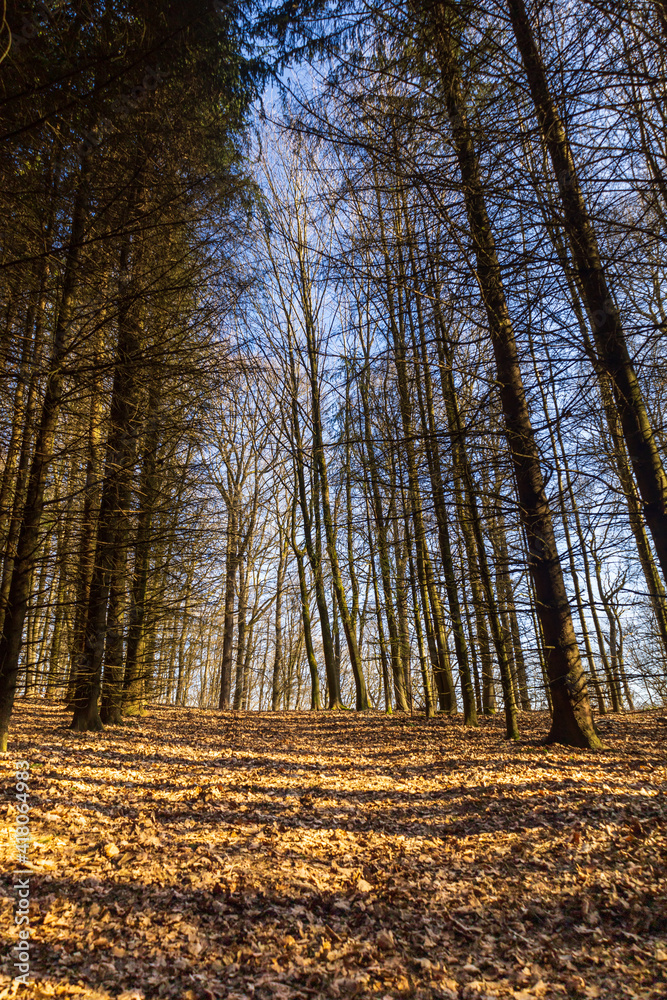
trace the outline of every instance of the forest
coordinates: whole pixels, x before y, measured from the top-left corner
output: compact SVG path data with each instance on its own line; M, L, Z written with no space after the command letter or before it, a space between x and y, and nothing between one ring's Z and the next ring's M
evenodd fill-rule
M3 237L0 725L6 740L15 693L67 700L80 731L139 712L148 701L226 709L348 708L463 713L469 726L481 715L503 710L510 739L519 735L519 711L551 710L550 738L577 746L596 746L592 714L663 703L667 657L664 296L661 274L667 190L664 128L665 16L660 4L647 4L621 17L584 3L576 15L549 3L533 23L524 7L348 8L297 15L191 4L174 11L111 4L36 6L25 18L3 63Z
M441 772L428 754L447 754L455 790L488 768L512 773L506 809L522 780L545 789L540 760L594 783L621 766L654 768L654 783L637 785L646 801L608 778L594 800L649 857L634 858L635 875L664 888L664 862L648 842L664 824L663 730L667 700L667 5L663 0L4 0L0 34L0 757L23 760L54 828L66 821L52 802L69 803L65 842L74 843L74 802L102 795L89 769L111 768L109 781L121 796L124 768L148 767L145 788L155 780L172 812L181 778L147 775L155 767L190 760L204 770L191 783L201 808L240 786L235 763L246 750L260 785L283 774L350 767L348 792L361 800L386 771L432 783ZM436 977L428 956L390 981L346 974L209 987L159 977L135 996L660 997L667 958L664 921L640 893L628 901L625 947L636 952L610 965L626 992L608 992L604 976L579 985L572 960L552 986L544 969L491 991L470 954L468 977ZM345 870L362 915L384 922L386 903L363 903L380 874L370 861L370 833ZM425 802L387 805L387 824L422 824L415 836L458 837L434 832ZM99 867L120 879L120 834L90 834ZM577 919L599 941L602 908L587 894ZM470 951L495 932L471 927L470 913L452 931ZM237 873L211 883L212 899L252 890ZM460 813L461 831L491 831L482 808ZM315 904L279 955L319 927ZM316 830L328 820L312 820L319 785L297 788ZM319 956L351 932L329 920ZM377 949L393 955L399 930L376 931ZM105 982L104 963L81 979L81 995ZM600 821L582 813L566 844ZM217 749L226 770L216 785L207 770ZM266 804L250 852L268 836ZM441 916L420 935L435 946ZM584 795L567 815L595 807Z

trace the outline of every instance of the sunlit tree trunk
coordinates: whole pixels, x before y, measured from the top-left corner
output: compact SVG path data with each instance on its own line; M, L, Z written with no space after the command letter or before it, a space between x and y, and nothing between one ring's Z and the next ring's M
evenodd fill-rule
M473 475L465 443L465 438L453 375L451 351L446 339L444 323L437 310L436 315L440 320L441 379L447 419L452 445L452 454L455 479L460 482L460 494L459 519L467 546L469 563L472 559L479 570L479 583L482 594L478 596L478 633L485 634L481 597L483 596L495 651L499 667L505 714L507 738L518 739L519 734L516 703L513 688L509 658L504 638L486 550ZM490 714L495 708L492 670L490 664L483 678L485 712Z
M424 446L432 485L434 509L437 523L439 545L451 620L457 661L460 675L465 725L477 726L477 714L467 646L464 630L451 545L449 518L446 506L435 415L424 319L419 298L416 305L421 365L415 364L416 384L424 438ZM416 336L413 328L413 346L417 356Z
M134 561L130 586L130 600L122 693L122 711L126 716L140 712L141 700L147 686L148 665L141 662L140 655L144 638L147 612L147 597L151 551L153 546L152 532L154 512L158 490L157 469L160 423L158 413L158 388L154 384L151 388L147 414L148 427L143 446L142 468L139 486L139 507L134 548Z
M62 401L65 374L63 365L68 345L72 312L79 273L79 262L88 210L87 199L86 169L85 162L81 169L73 210L61 295L54 329L51 355L46 385L27 484L25 500L7 597L3 631L0 640L0 751L6 750L8 727L14 701L24 623L28 607L33 568L40 549L40 533L48 468L52 459L54 438Z
M248 581L245 560L242 559L239 566L238 603L237 620L237 642L233 710L239 711L242 705L243 687L243 669L246 649L248 590Z
M303 298L309 367L309 374L313 430L313 457L318 473L327 552L339 611L346 639L356 690L356 710L365 710L369 707L361 659L354 627L342 579L336 546L335 531L330 499L327 467L324 450L317 354L314 324L310 311L309 288L304 266L302 261L301 268L301 280L304 291Z
M628 349L618 307L614 301L600 256L597 240L579 181L577 169L562 119L551 94L543 62L522 0L507 0L507 7L543 137L558 185L562 209L562 223L568 239L575 273L589 319L597 355L609 380L636 480L643 503L643 512L652 536L664 578L667 579L667 479L637 376Z
M598 748L601 742L595 731L585 678L574 631L536 444L524 389L515 337L502 285L501 272L484 197L478 161L467 120L460 75L447 9L438 4L433 17L436 55L440 70L444 99L461 176L467 217L477 265L477 276L487 316L496 365L496 374L505 423L505 429L516 480L521 516L528 538L530 571L534 578L540 618L547 652L547 666L553 705L552 725L547 740L583 747Z
M415 568L412 553L412 541L410 535L410 530L406 511L405 525L406 539L406 549L408 553L408 567L412 594L413 616L417 641L426 717L431 718L435 716L435 704L431 680L431 670L429 666L429 661L425 653L422 626L420 612L420 602L418 597ZM431 652L431 667L433 656Z
M291 340L288 345L290 369L290 412L295 443L295 460L296 484L301 512L305 546L314 580L316 601L320 623L323 650L325 662L327 707L331 709L342 708L340 688L340 679L336 671L332 635L322 569L322 559L319 528L320 518L318 476L317 469L313 470L312 480L313 485L312 510L308 502L306 487L304 448L300 428L300 416L298 411L296 370L293 348ZM313 521L315 529L315 537L313 537Z
M399 634L394 607L394 596L392 590L391 571L386 523L380 489L370 412L368 375L369 357L366 351L366 371L360 375L359 386L363 412L364 430L364 443L370 492L370 498L376 530L378 553L384 600L384 609L389 635L391 669L396 707L400 711L407 711L408 707L404 671L401 664Z
M388 319L392 342L404 448L407 467L407 489L414 534L415 557L427 643L434 670L440 709L449 713L456 712L456 697L448 654L441 606L434 580L432 563L428 553L415 448L415 441L404 326L404 317L408 307L398 292L398 299L394 293L395 281L391 271L391 265L381 203L378 195L378 208L381 239L385 263L385 293L388 309Z
M311 710L320 710L321 706L318 669L313 644L308 589L305 568L304 550L297 545L296 538L296 511L297 495L295 490L294 496L290 531L292 548L296 557L299 582L300 601L302 621L307 660L311 679Z
M276 577L274 631L275 642L272 675L272 692L271 709L276 712L279 708L282 691L286 683L284 675L283 624L283 595L288 553L287 540L288 534L284 529L283 525L279 523L279 556Z
M82 731L100 729L102 725L98 704L101 691L102 667L107 631L107 611L115 567L119 565L119 549L125 546L123 535L127 506L136 453L140 399L140 368L142 361L143 335L137 276L129 279L130 247L128 237L120 257L120 289L121 305L119 309L115 373L110 407L104 478L99 513L94 566L90 589L83 652L77 668L73 705L72 729ZM140 247L132 263L137 268L141 257Z
M110 572L111 581L110 585L107 615L100 719L103 724L119 725L122 721L123 667L123 618L126 600L126 588L127 552L124 540L118 539ZM121 498L121 503L126 503L129 497ZM125 532L130 527L125 520Z

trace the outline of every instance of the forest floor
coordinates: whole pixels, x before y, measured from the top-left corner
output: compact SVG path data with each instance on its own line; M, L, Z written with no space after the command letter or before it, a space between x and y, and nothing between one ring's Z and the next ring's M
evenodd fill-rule
M295 998L478 998L619 1000L667 997L667 724L661 712L629 714L600 720L608 749L598 754L538 745L547 727L546 715L523 715L521 744L507 744L499 717L466 732L458 719L343 713L236 714L152 706L146 717L95 735L72 734L63 707L21 699L12 722L10 753L0 758L4 779L2 839L0 997L142 998L291 1000ZM16 862L10 837L15 824L14 764L29 761L32 847L30 853L31 986L12 983Z

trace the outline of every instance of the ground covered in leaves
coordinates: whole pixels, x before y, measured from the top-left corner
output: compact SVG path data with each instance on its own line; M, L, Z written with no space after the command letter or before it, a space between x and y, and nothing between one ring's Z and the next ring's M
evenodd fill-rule
M0 996L204 1000L290 1000L294 998L514 998L663 998L667 996L667 920L666 839L667 724L660 712L607 717L600 724L608 749L599 754L538 746L548 720L537 714L522 717L523 743L511 746L503 738L502 719L484 720L477 731L466 731L457 719L342 713L237 714L153 707L145 718L93 735L72 734L61 706L21 701L13 720L9 754L0 759L4 780L1 898L3 935ZM14 905L14 760L30 761L31 846L30 909L33 984L26 988L13 984Z

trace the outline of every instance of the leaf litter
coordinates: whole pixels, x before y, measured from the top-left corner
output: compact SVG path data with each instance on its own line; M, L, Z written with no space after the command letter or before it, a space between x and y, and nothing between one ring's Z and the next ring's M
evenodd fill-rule
M446 1000L654 999L667 997L666 721L657 711L614 716L600 720L608 748L600 754L538 745L547 718L537 713L522 716L523 742L507 743L501 718L483 719L478 730L465 730L460 719L362 713L232 713L153 706L147 716L94 735L71 733L62 706L21 699L12 724L11 753L4 756L1 903L6 939L0 950L0 999L16 996L135 1000L172 997L181 1000L298 1000L311 997ZM30 855L31 985L25 988L12 981L14 944L13 761L29 760L32 847Z

